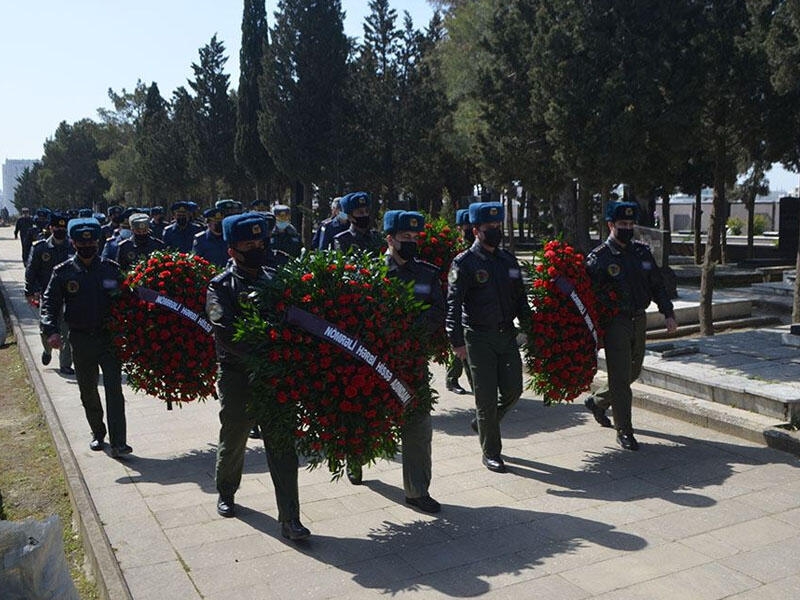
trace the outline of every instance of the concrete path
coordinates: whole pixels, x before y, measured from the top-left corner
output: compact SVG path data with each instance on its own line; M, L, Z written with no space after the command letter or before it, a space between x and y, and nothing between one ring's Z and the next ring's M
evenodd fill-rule
M800 471L797 457L637 408L633 414L642 451L624 452L615 447L613 431L597 426L580 404L546 408L528 392L503 424L504 452L510 472L496 475L481 467L478 441L469 427L473 399L444 391L442 368L433 367L441 398L434 415L433 496L444 504L440 515L421 515L403 504L400 462L383 462L364 471L365 485L356 488L345 481L332 483L324 470L300 472L302 520L314 534L306 543L288 543L279 536L274 497L261 443L250 441L242 487L237 496L238 518L226 519L216 516L213 471L218 425L215 401L168 411L157 400L126 390L129 441L135 453L122 461L88 450L89 434L73 377L60 377L56 366L41 366L36 314L24 302L19 247L8 228L0 229L0 278L23 336L18 340L54 432L102 584L110 598L209 600L438 597L598 599L784 599L800 597Z

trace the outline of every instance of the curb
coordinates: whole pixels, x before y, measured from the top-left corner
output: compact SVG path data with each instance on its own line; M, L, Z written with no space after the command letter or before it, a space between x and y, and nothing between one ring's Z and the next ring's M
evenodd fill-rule
M26 340L10 298L2 281L0 281L0 291L4 298L19 351L54 443L58 457L63 469L73 511L73 523L80 534L86 555L89 574L94 577L100 598L104 600L133 600L132 596L104 530L87 486L61 424L49 393L35 364L31 350Z
M775 419L710 401L695 398L637 382L631 385L634 406L659 414L733 436L795 455L800 457L800 432L783 428ZM603 374L603 378L592 385L592 391L600 388L605 382L604 372L598 372Z

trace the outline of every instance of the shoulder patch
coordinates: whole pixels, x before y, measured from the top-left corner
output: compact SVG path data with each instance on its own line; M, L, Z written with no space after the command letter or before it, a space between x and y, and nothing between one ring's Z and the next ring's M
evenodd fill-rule
M486 284L489 280L489 272L484 269L478 269L475 273L475 278L477 283L482 284Z
M616 263L612 263L608 265L607 270L608 274L612 277L616 277L620 274L621 270L621 267Z

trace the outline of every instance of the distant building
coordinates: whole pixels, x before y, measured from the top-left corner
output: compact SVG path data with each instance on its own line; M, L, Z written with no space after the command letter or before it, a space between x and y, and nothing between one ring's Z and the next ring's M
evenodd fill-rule
M693 231L695 215L695 195L681 194L670 195L670 211L671 229L673 233L684 232L689 233ZM777 231L779 227L779 198L789 195L785 190L771 192L766 196L757 196L755 203L755 214L764 217L767 231ZM713 189L706 188L701 191L701 231L708 231L713 200ZM729 202L729 217L736 217L746 222L747 218L747 211L745 205L740 202ZM660 218L658 222L663 223L662 204L660 197L656 203L656 216Z
M2 197L0 197L0 207L4 206L8 209L10 214L15 214L16 210L13 203L14 195L17 185L17 179L23 172L27 168L32 168L37 161L32 159L7 159L2 167Z

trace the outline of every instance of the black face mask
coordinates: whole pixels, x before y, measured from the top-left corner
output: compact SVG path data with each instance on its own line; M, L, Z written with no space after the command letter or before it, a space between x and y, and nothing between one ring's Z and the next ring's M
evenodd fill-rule
M475 241L475 237L474 233L472 229L466 229L468 230L464 230L463 235L464 239L468 244L472 245Z
M623 244L627 245L632 241L634 232L633 228L616 228L614 236L616 240Z
M256 247L246 251L239 251L243 258L242 264L245 268L254 269L258 269L267 264L268 258L268 245L263 248Z
M176 220L178 227L183 228L187 225L189 220L188 217L183 216L181 217L177 217Z
M62 240L66 239L66 237L67 233L65 229L55 229L52 233L54 239L58 240Z
M400 241L400 248L396 250L398 254L403 260L407 261L411 260L417 256L417 248L418 250L417 242L411 241Z
M134 242L138 245L144 243L149 238L149 234L148 233L145 233L141 234L134 234Z
M483 232L484 236L483 242L492 248L496 248L500 243L502 239L502 230L498 228L491 228Z
M354 217L354 221L355 227L359 229L364 230L368 229L370 220L370 218L367 214L366 216L362 216Z
M218 223L213 223L211 226L211 231L216 234L221 234L222 230L222 228L221 223L217 222Z
M82 246L76 248L76 252L81 258L86 259L91 259L96 255L97 251L97 246Z

